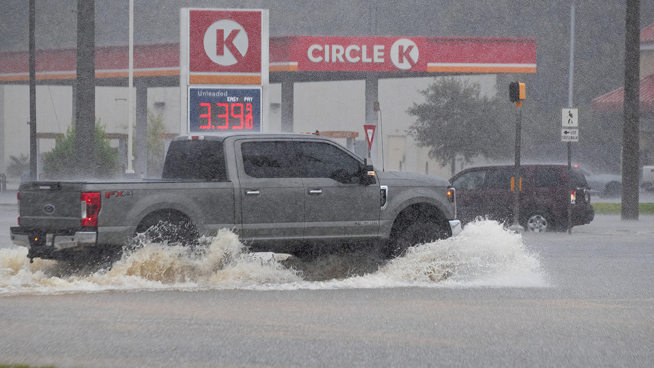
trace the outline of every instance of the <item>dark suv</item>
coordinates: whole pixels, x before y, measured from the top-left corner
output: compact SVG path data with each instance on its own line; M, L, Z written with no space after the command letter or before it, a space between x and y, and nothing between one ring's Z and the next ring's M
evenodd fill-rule
M521 165L520 212L520 224L529 231L541 232L549 230L567 230L567 203L575 196L572 208L572 226L590 223L594 217L594 210L590 202L590 192L585 178L582 172L572 168L569 184L568 180L568 170L566 165ZM456 191L458 218L465 224L479 217L483 217L499 221L509 225L513 223L514 196L511 189L514 172L514 165L490 166L469 168L461 171L450 180ZM568 189L574 187L574 193Z

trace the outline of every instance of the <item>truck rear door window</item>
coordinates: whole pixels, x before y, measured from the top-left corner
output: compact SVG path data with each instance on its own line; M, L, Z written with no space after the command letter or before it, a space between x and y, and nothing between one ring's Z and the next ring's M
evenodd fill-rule
M244 172L249 176L255 178L297 178L301 177L301 170L295 148L291 141L256 141L254 142L245 142L241 144L241 150L243 161Z

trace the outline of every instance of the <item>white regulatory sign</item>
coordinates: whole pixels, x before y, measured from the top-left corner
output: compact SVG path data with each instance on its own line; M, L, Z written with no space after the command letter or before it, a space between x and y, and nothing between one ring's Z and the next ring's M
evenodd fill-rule
M575 128L578 127L578 109L576 108L563 108L562 111L562 127L571 127Z
M564 142L578 142L579 140L579 129L575 128L562 128L561 131L561 141Z

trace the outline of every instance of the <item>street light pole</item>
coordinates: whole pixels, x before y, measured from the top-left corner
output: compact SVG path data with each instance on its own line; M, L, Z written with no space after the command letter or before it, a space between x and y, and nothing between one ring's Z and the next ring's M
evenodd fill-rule
M132 112L133 106L133 32L133 12L134 0L129 0L129 49L128 56L129 60L128 85L128 140L127 144L128 148L127 157L127 169L126 173L130 174L134 174L133 165L133 124L134 118Z

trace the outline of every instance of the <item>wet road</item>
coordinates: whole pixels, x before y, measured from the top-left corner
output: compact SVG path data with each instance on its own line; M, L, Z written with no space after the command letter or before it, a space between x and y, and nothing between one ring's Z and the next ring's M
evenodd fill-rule
M512 260L521 254L509 250L496 254L493 260L503 268L476 268L469 273L486 272L480 285L474 277L452 283L440 282L398 285L368 280L300 283L262 281L257 289L249 289L222 283L220 288L173 286L163 289L140 287L133 290L107 288L102 282L116 282L112 279L93 280L90 286L67 291L54 285L63 280L51 277L39 280L39 291L0 294L0 364L15 363L64 367L133 367L300 366L304 367L451 366L503 367L546 366L612 366L651 367L654 363L654 216L641 216L640 221L624 222L617 216L598 216L592 224L574 229L573 234L525 234L519 239L528 253L536 255L538 267L513 270L523 264ZM460 254L482 258L483 248L470 247L470 243L482 243L484 239L472 236L465 247L454 248ZM542 277L542 282L522 282L533 277L535 268ZM498 246L511 241L491 233ZM36 278L38 271L22 276ZM470 262L459 265L472 269ZM479 263L492 262L486 257ZM52 292L42 292L52 286Z

